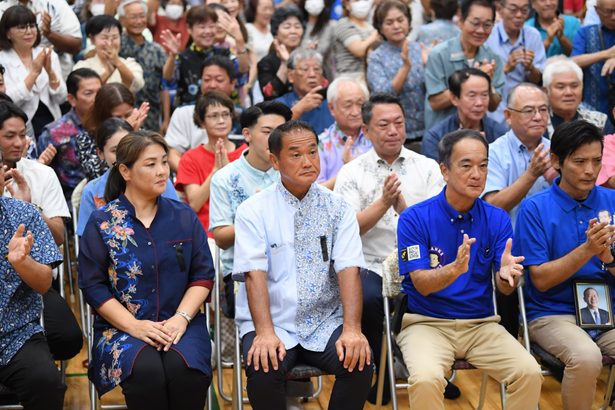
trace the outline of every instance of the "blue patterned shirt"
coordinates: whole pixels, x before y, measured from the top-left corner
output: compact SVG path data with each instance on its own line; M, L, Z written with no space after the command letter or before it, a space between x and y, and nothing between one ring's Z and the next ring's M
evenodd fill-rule
M214 228L225 226L234 225L236 212L239 205L254 194L268 187L279 180L279 172L272 168L263 172L250 165L246 158L248 151L247 149L238 160L232 162L213 175L210 190L209 230L213 232ZM234 246L220 252L224 276L232 272L233 264Z
M0 276L0 366L7 365L23 344L35 334L44 331L39 322L42 305L42 296L26 285L5 256L8 252L8 244L20 224L24 224L26 229L32 232L34 240L30 255L36 262L54 267L61 263L62 258L47 226L40 214L32 204L6 197L0 197L0 252L3 256L0 260L1 271Z
M421 48L417 42L409 42L408 56L411 63L411 68L401 89L401 93L397 94L392 85L392 80L403 65L400 48L395 46L388 42L384 42L368 56L367 79L368 85L373 92L384 92L393 94L399 97L403 105L405 114L406 139L415 139L421 137L425 129L424 119L425 111L425 84L424 79L425 73L421 56Z
M235 256L232 279L243 281L249 272L258 271L266 272L271 316L276 334L288 350L299 344L309 351L322 352L334 330L343 323L343 315L338 278L336 274L350 267L365 267L358 225L355 213L342 197L317 184L313 184L302 200L297 199L280 182L249 198L238 207L235 222ZM249 310L245 287L240 287L236 302L236 318L242 338L248 332L255 330Z

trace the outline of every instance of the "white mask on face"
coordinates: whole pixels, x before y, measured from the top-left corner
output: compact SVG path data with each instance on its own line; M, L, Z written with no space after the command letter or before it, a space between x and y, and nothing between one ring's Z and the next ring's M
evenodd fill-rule
M305 5L305 9L311 17L312 16L318 16L323 10L325 6L324 1L325 0L306 0Z
M177 20L182 16L184 9L182 5L172 4L167 4L165 8L165 12L166 16L167 17L172 20Z
M91 4L89 10L93 16L98 16L104 14L105 6L105 4L101 3L94 3L96 4Z
M365 19L368 15L371 9L372 5L372 0L358 0L360 1L351 2L350 4L351 8L350 12L353 17L360 19Z

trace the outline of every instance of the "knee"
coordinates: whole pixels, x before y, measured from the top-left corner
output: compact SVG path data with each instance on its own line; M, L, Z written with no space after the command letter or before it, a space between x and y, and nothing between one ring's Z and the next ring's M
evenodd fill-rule
M543 380L542 371L539 364L536 361L530 354L526 354L521 358L517 359L515 363L515 367L513 373L513 380L523 380L531 385L541 385Z
M602 354L598 346L594 342L581 345L578 344L565 363L566 366L565 371L573 371L578 374L580 374L584 377L596 379L599 375L602 369Z
M408 378L409 390L411 391L415 389L426 388L436 389L443 392L446 385L446 380L444 372L442 370L435 367L427 367L429 368L416 369L412 369Z
M23 380L23 389L27 392L26 394L40 397L45 396L53 396L65 390L60 374L58 370L53 362L41 360L27 372L25 377Z

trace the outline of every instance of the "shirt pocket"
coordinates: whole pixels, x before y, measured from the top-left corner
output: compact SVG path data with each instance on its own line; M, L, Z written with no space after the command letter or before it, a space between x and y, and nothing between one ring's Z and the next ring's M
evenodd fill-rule
M287 276L290 270L293 269L294 263L294 259L291 254L291 245L280 242L270 245L269 254L269 266L267 274L268 281L279 282L283 280L285 276Z
M177 267L172 271L183 273L190 273L191 261L193 252L192 247L192 238L187 239L181 239L166 241L166 247L168 252L168 260L170 261L171 265ZM204 246L207 246L206 241Z

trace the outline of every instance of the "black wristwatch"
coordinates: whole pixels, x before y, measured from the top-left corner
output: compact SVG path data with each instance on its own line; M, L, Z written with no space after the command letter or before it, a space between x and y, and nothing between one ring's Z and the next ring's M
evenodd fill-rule
M604 268L607 269L614 268L615 266L615 250L612 246L610 249L610 252L613 257L613 261L609 263L603 263Z

